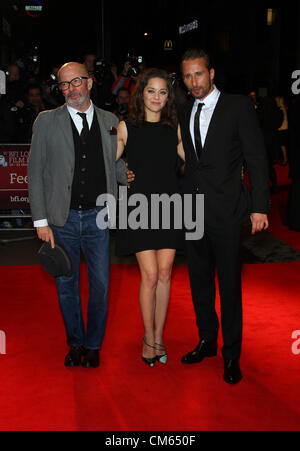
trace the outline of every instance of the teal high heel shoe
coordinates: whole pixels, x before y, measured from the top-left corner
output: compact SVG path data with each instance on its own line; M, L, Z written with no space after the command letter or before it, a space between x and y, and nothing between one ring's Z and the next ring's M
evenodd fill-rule
M147 358L143 356L142 355L142 360L148 365L151 367L153 367L155 362L156 362L157 358L157 356L156 356L152 358ZM152 346L148 344L145 340L145 338L143 338L143 343L147 346L151 348L156 349L155 346Z
M156 349L157 351L164 352L164 354L160 355L158 354L156 357L156 358L160 363L165 364L167 363L167 358L168 358L165 346L160 344L155 343Z

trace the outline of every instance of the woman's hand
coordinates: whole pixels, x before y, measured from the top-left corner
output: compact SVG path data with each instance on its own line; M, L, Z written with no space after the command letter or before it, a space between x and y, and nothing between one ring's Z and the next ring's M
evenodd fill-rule
M135 178L135 174L130 170L127 170L126 174L127 176L128 188L130 188L130 183L132 183L133 182Z

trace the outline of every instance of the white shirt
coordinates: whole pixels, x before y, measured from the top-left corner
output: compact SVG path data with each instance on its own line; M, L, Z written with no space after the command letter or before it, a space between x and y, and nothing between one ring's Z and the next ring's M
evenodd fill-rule
M83 126L83 120L77 113L81 111L79 111L67 105L67 108L72 119L78 131L78 132L80 136ZM87 111L85 111L88 124L90 130L93 121L94 113L94 106L91 100L91 104Z
M209 126L216 106L220 95L220 91L214 86L213 90L206 98L202 100L196 99L195 100L192 111L190 121L190 131L193 143L195 149L194 126L194 121L195 115L197 111L199 103L205 103L201 111L200 118L200 130L202 146L204 147L205 142Z
M83 121L81 117L77 114L79 111L67 105L67 108L70 115L77 129L79 134L81 133L83 126ZM93 121L94 113L94 106L92 102L92 100L90 106L87 111L85 111L88 124L90 130ZM48 222L47 219L41 219L43 220L34 221L34 227L44 227L48 226Z

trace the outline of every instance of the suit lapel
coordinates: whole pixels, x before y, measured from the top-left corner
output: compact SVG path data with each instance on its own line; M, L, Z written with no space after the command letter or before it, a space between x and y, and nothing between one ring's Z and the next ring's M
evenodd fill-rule
M190 131L190 123L191 115L194 103L195 102L187 102L183 111L181 116L182 118L181 124L182 132L183 137L185 137L184 142L185 151L190 151L190 155L195 157L195 159L197 159L193 142Z
M188 120L186 126L187 126L187 130L189 139L189 143L192 149L195 151L195 149L192 138L190 131L190 123L192 111L194 103L195 102L190 102L190 104L188 106L187 112L187 116Z
M60 127L63 133L68 145L68 147L73 149L74 152L74 142L73 137L72 128L70 120L70 116L66 105L64 105L58 112L58 119Z
M224 96L223 93L221 93L213 113L208 130L206 137L205 143L203 149L204 152L208 146L209 148L209 146L213 140L215 135L218 131L218 124L220 123L219 120L223 113L224 100ZM203 156L203 151L202 154Z

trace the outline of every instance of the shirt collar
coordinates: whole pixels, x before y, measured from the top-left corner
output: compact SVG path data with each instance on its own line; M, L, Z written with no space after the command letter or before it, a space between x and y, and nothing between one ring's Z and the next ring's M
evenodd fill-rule
M216 105L220 95L220 92L216 86L214 86L214 88L212 92L204 99L203 100L197 99L195 99L194 107L196 107L197 108L199 103L204 103L204 107L202 108L206 109Z
M83 113L86 113L87 117L87 119L93 115L94 110L94 106L92 101L90 101L90 107ZM67 108L71 116L74 117L78 118L77 113L80 112L80 111L67 105Z

